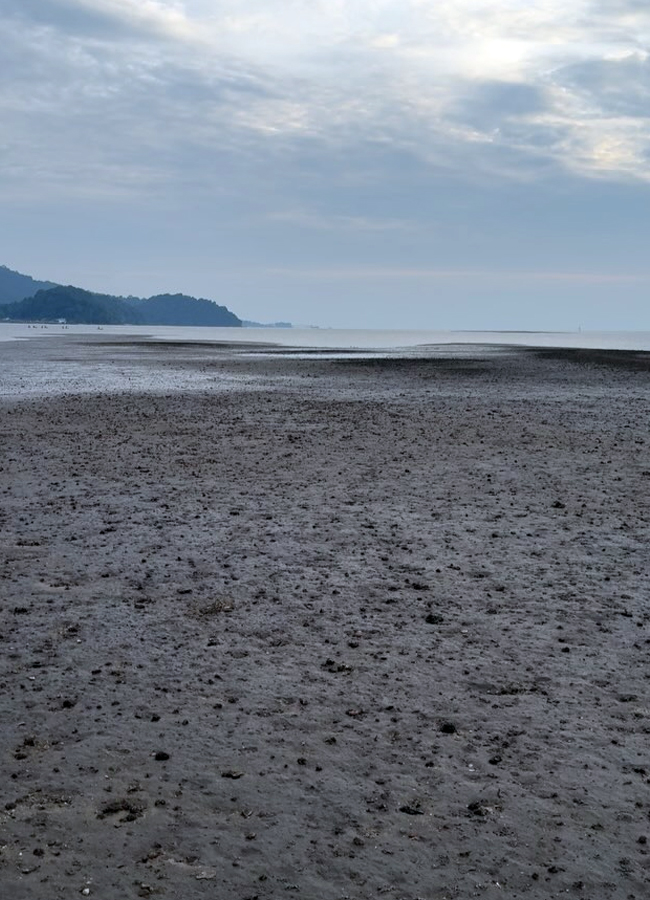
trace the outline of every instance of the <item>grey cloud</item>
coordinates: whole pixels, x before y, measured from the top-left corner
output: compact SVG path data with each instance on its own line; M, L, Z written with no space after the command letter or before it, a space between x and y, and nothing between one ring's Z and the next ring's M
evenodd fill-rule
M171 18L164 8L149 7L141 8L136 4L112 5L100 0L3 0L2 16L37 26L46 26L68 35L76 35L100 40L162 38L170 34Z
M592 5L591 12L597 14L605 14L638 13L649 14L649 10L647 0L596 0Z
M0 174L0 196L28 202L33 198L73 196L158 196L165 190L171 192L189 190L219 191L240 156L241 138L231 124L236 111L253 97L259 100L269 96L271 81L229 59L202 59L150 44L133 53L131 47L30 28L16 21L5 22L3 52L0 56L0 120L2 124L2 170Z
M151 44L139 47L136 53L132 46L96 41L66 33L57 34L26 26L24 22L5 20L2 27L3 51L0 55L0 113L14 117L50 114L72 124L88 116L89 125L96 116L103 117L107 129L130 115L138 122L166 114L190 114L192 109L216 113L240 102L238 96L264 98L270 95L270 82L234 59L186 54L170 45ZM36 129L41 123L35 118L31 125Z
M455 117L477 128L487 130L498 127L502 120L512 117L519 117L542 111L545 106L543 90L534 85L523 83L511 83L490 81L477 85L467 85L454 105L453 110Z
M614 60L593 60L565 67L556 73L557 80L561 83L583 93L588 92L605 114L645 117L650 117L650 60L633 56L624 59Z
M98 6L90 6L70 0L6 0L3 4L3 15L38 25L49 26L69 34L81 34L94 37L113 37L117 34L127 33L133 29L133 23L128 23L117 15Z

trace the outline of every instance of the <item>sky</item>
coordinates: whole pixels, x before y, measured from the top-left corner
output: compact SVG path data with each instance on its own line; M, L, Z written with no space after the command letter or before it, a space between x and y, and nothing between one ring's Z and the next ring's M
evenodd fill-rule
M246 319L335 327L585 330L650 328L650 2L644 0L266 0L0 0L0 263L35 277L123 295L183 292L216 300Z

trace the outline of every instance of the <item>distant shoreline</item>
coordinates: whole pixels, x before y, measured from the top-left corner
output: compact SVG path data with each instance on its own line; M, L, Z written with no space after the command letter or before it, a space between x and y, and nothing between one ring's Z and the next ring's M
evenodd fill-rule
M275 344L280 347L308 350L317 349L344 352L348 350L405 353L417 352L424 353L437 348L441 351L454 345L465 348L479 345L495 347L531 347L650 351L650 331L584 331L578 332L556 331L508 331L397 329L332 329L285 327L181 326L87 325L16 323L0 322L0 342L38 337L45 331L49 336L57 334L66 339L96 334L99 327L104 335L142 341L150 339L177 341L220 343L224 340L245 343Z
M346 370L364 383L373 378L379 391L387 377L432 379L454 371L476 372L494 368L544 372L560 365L575 379L578 367L650 372L650 351L637 349L577 348L554 346L459 343L419 346L392 350L293 346L269 339L269 331L223 329L219 340L210 340L200 328L189 340L174 331L162 338L154 334L130 334L127 329L107 329L82 333L37 329L23 339L18 338L2 345L3 364L0 368L0 396L18 398L69 394L154 393L162 390L174 393L224 392L261 389L279 375L313 389Z

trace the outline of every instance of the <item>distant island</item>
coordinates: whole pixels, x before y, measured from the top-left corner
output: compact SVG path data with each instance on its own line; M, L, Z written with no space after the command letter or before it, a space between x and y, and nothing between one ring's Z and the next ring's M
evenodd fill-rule
M242 324L244 328L291 328L293 327L292 323L279 321L280 322L266 323L262 323L243 319Z
M127 325L167 325L243 327L243 321L226 307L207 299L177 294L160 294L149 298L121 297L91 292L78 287L57 285L50 282L40 282L0 265L0 319L15 322L59 322L68 324Z

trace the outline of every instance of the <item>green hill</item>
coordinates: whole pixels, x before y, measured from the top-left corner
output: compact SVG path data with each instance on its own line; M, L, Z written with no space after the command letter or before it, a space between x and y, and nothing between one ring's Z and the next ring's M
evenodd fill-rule
M126 302L135 312L143 324L158 325L226 326L241 327L242 323L239 318L225 307L203 298L195 298L180 294L164 294L141 300L129 298Z
M55 286L48 289L37 291L34 296L16 302L4 304L1 308L1 316L6 319L25 322L41 321L50 322L63 319L70 324L111 324L242 327L242 322L237 316L225 307L206 299L199 299L183 295L158 295L148 299L124 298L94 293L72 286Z
M38 281L28 276L17 272L10 269L5 266L0 266L0 305L3 305L16 302L35 295L38 290L46 290L55 286L55 283Z
M142 324L137 318L130 306L124 301L108 295L100 295L70 286L59 286L46 290L40 290L34 296L12 304L5 305L2 310L3 316L15 321L54 321L64 318L68 324Z

